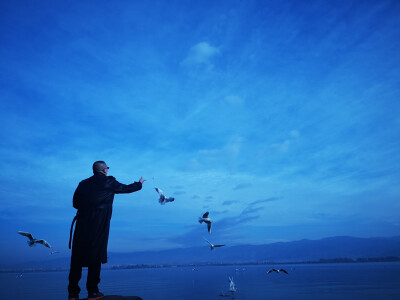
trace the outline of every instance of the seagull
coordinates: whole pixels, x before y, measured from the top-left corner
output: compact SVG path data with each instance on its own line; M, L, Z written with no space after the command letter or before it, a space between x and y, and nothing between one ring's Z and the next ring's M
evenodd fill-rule
M228 282L229 280L230 287L229 289L232 294L237 291L237 289L234 282L233 283L233 278L229 277L228 278Z
M155 188L155 189L159 195L160 196L159 201L160 204L163 205L168 202L173 202L175 199L171 197L168 198L164 195L162 190L156 187Z
M209 243L211 251L212 249L213 251L215 247L221 247L226 245L215 245L211 243L211 242L204 238L205 241Z
M48 254L51 255L58 253L61 253L58 251L52 251Z
M284 269L280 268L282 269L277 269L273 268L273 269L268 270L267 274L271 274L269 273L274 272L278 273L282 272L286 274L288 274L288 272Z
M39 239L33 238L32 234L28 232L26 232L18 231L19 234L24 236L28 237L29 241L27 241L28 245L31 247L35 245L36 244L41 244L49 248L51 248L51 246L48 242L43 239Z
M202 217L199 217L199 222L200 224L204 222L207 224L207 228L209 233L211 233L211 228L212 220L208 217L209 213L210 212L205 212L207 213L204 213Z

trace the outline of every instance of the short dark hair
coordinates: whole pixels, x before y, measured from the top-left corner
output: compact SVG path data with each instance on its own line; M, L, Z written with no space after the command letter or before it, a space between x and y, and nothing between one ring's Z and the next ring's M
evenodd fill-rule
M108 168L106 163L103 161L97 161L93 163L92 170L93 168L93 173L100 172L101 172L105 169Z

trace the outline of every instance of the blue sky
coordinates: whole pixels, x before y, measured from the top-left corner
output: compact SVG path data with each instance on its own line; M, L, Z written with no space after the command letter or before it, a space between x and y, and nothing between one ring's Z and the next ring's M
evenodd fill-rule
M147 179L142 191L128 195L116 195L108 250L122 252L206 245L202 237L228 245L257 244L341 235L364 237L398 235L400 231L400 114L400 3L396 1L310 1L305 5L299 1L82 1L73 4L69 1L2 1L0 5L0 41L1 145L2 169L0 197L1 236L8 241L0 247L1 259L19 261L48 253L44 247L29 248L15 231L24 230L49 241L55 249L66 255L70 223L76 211L72 208L72 195L79 181L90 176L92 162L104 159L110 167L110 173L123 183L135 182L142 176ZM208 210L214 222L211 237L196 219ZM158 204L154 185L177 200L164 206Z

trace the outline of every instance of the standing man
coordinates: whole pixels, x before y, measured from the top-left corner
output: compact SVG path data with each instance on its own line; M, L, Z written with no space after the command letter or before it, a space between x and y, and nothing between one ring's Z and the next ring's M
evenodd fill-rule
M101 264L107 263L107 248L114 195L122 193L131 193L140 190L145 179L142 176L139 181L128 185L119 183L113 176L107 176L109 168L104 161L96 161L93 165L93 176L80 182L73 196L73 207L78 210L76 215L71 225L69 248L71 248L71 239L74 223L76 220L76 228L73 237L73 241L70 271L69 275L68 296L69 300L79 300L80 288L78 284L82 273L82 267L88 267L87 281L86 286L88 293L88 300L101 299L105 295L99 291L98 286L100 279Z

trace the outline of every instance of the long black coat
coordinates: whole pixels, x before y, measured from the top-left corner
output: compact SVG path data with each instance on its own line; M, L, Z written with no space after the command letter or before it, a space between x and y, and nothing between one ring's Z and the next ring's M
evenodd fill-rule
M131 184L127 185L119 183L114 177L105 175L101 173L97 173L90 177L80 182L73 196L73 207L78 210L77 215L76 226L73 238L72 254L71 259L83 266L87 266L94 263L107 263L107 249L113 200L115 194L126 193L131 193L140 190L143 185L139 182L135 182Z

